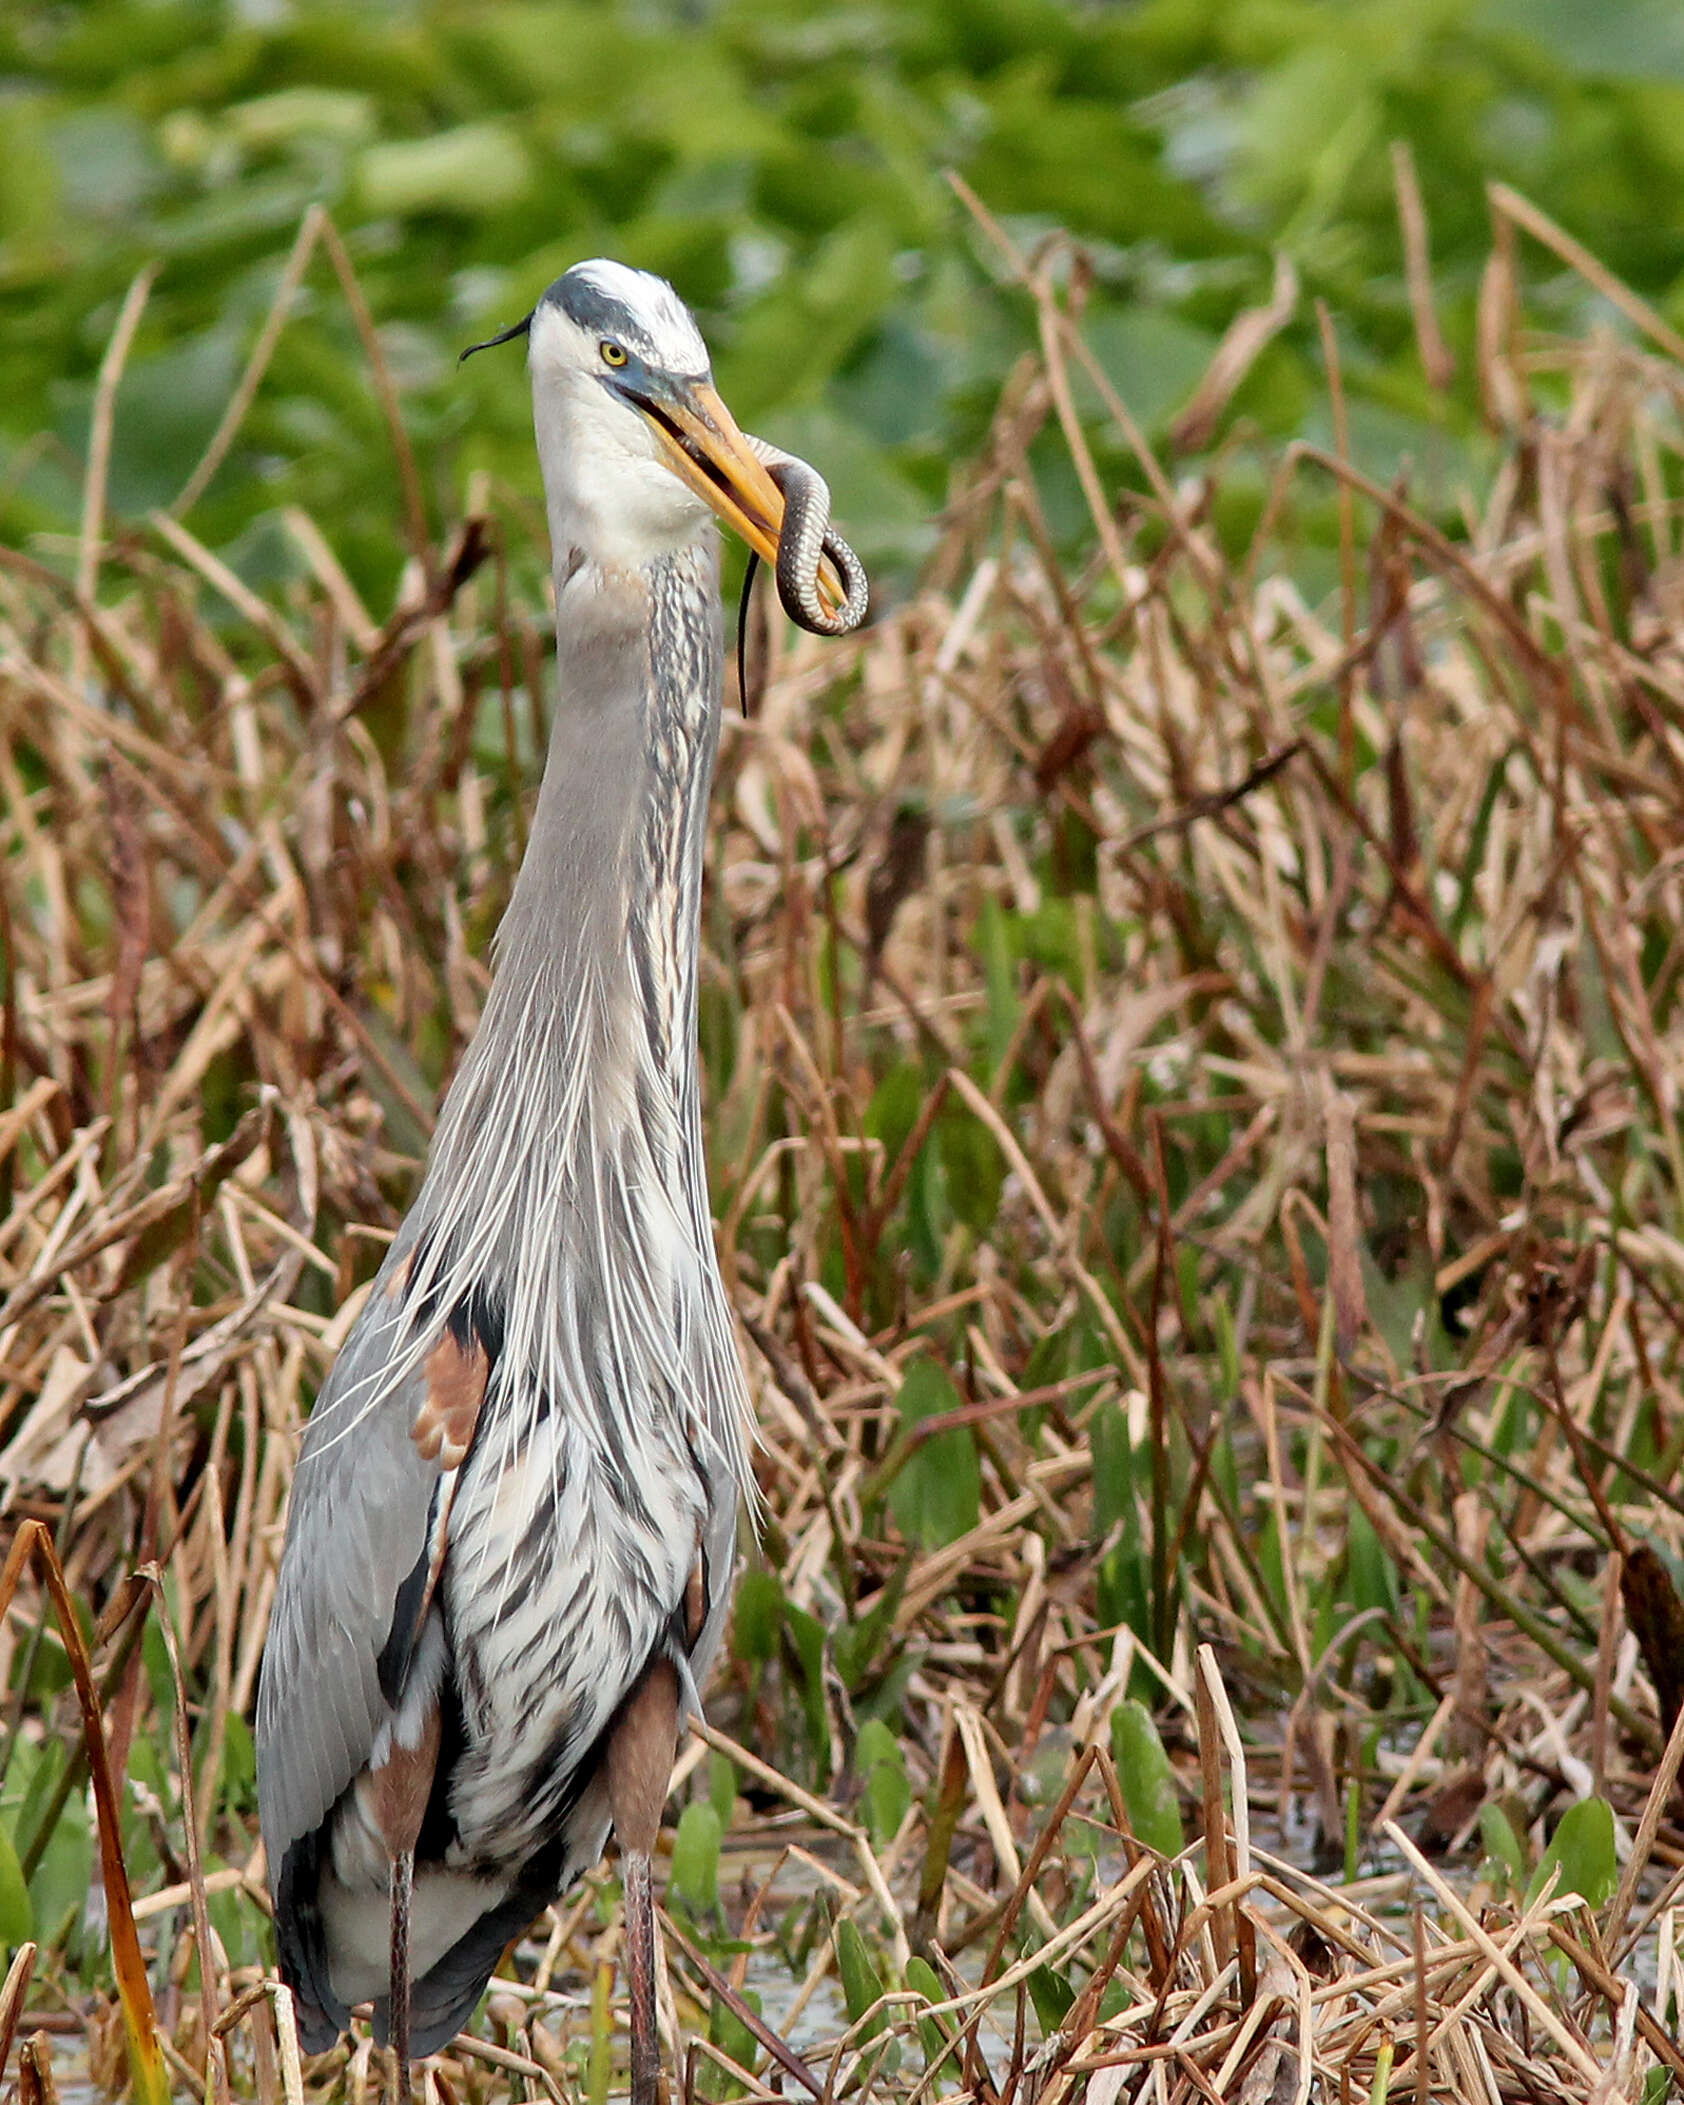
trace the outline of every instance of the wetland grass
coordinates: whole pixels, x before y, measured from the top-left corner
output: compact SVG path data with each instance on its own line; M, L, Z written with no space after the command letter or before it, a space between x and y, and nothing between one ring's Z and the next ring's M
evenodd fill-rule
M751 717L728 716L712 821L702 1026L716 1218L760 1419L763 1509L726 1652L669 1810L670 2023L685 2095L1039 2101L1658 2099L1679 2083L1684 1389L1684 366L1665 326L1507 192L1481 307L1487 472L1431 515L1352 465L1332 358L1329 448L1265 454L1224 416L1257 324L1199 396L1202 454L1108 473L1093 448L1132 429L1080 339L1080 268L1006 251L1039 306L1041 354L1008 377L987 453L956 481L925 589L839 648L764 628ZM121 1853L168 2082L191 2096L376 2095L383 2073L367 2042L304 2067L271 1987L247 1723L300 1419L414 1186L433 1108L484 999L486 946L516 869L549 699L528 494L489 490L443 539L420 538L395 606L367 608L333 554L332 522L287 515L281 582L246 586L175 517L108 526L96 473L80 549L1 554L0 1468L16 1582L1 1631L0 1926L20 1952L0 1996L8 2082L34 2101L74 2057L102 2087L130 2080L82 1756L118 1780ZM477 2032L424 2076L435 2098L600 2100L616 2079L618 1892L610 1864L511 1957ZM1526 329L1523 234L1619 308L1623 331L1547 340ZM54 1619L44 1541L82 1623Z

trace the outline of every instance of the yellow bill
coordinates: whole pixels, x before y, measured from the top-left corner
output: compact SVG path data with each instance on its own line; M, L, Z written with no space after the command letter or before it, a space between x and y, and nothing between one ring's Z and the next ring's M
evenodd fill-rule
M658 404L640 403L657 435L669 465L681 481L692 490L775 571L786 500L713 386L704 383L691 385ZM818 590L829 614L839 613L847 599L846 587L827 554L819 562Z

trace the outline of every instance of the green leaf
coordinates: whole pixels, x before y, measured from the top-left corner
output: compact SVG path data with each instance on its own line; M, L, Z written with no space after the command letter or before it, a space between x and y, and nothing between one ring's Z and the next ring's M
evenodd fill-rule
M983 966L986 994L986 1043L991 1066L997 1067L1004 1058L1021 1019L1022 1002L1006 918L997 901L986 897L978 914L972 941L975 952Z
M977 1526L980 1509L980 1474L971 1430L961 1427L927 1440L910 1455L888 1489L888 1503L904 1538L922 1549L939 1548L955 1540ZM962 1400L950 1379L933 1360L918 1358L909 1364L897 1400L902 1426L911 1427L928 1418L959 1408Z
M1583 5L1581 0L1484 0L1482 18L1505 33L1523 35L1563 66L1592 78L1684 80L1684 18L1671 0L1623 0L1618 8L1609 10Z
M715 1996L711 2004L709 2019L709 2036L713 2043L741 2067L753 2071L759 2049L755 2035L728 2005ZM759 1996L752 1991L745 1991L744 2000L758 2015L761 2007Z
M1226 1292L1219 1290L1207 1298L1207 1306L1217 1347L1220 1369L1220 1393L1230 1397L1238 1392L1240 1378L1240 1364L1237 1335L1233 1315Z
M1029 1975L1028 1988L1044 2035L1051 2035L1060 2028L1075 1998L1074 1988L1066 1976L1049 1967L1040 1966Z
M729 1830L737 1796L737 1776L735 1766L728 1757L715 1750L709 1753L709 1799L721 1823L722 1830Z
M718 1863L723 1831L721 1821L711 1802L696 1799L683 1809L674 1842L668 1891L680 1900L693 1916L712 1915L718 1908Z
M1352 1607L1358 1610L1377 1608L1396 1614L1401 1596L1395 1566L1362 1507L1352 1504L1347 1517L1347 1548L1348 1596Z
M946 1196L955 1216L979 1235L990 1233L995 1223L1006 1168L994 1135L967 1110L947 1110L937 1119L936 1130Z
M532 185L533 173L525 147L510 126L495 120L471 124L409 140L387 142L367 148L357 163L357 199L368 215L399 217L421 212L443 212L471 216L495 214L522 200Z
M1138 423L1149 432L1163 426L1185 403L1203 377L1217 346L1211 332L1194 326L1169 310L1139 305L1100 308L1088 322L1085 333L1099 363L1105 368Z
M33 1911L12 1834L6 1826L0 1826L0 1943L12 1948L29 1940L33 1933Z
M861 1726L855 1747L855 1766L864 1783L863 1804L869 1831L879 1847L897 1832L911 1804L912 1794L901 1749L890 1729L879 1719L869 1718Z
M376 129L372 99L367 95L328 88L297 86L229 106L226 116L229 129L244 147L261 150L285 146L302 137L311 136L360 143Z
M225 1721L225 1736L220 1789L223 1805L249 1811L255 1809L256 1765L254 1744L250 1727L237 1712L230 1712Z
M1112 1752L1135 1837L1168 1858L1177 1855L1185 1844L1173 1770L1149 1710L1132 1697L1113 1709L1111 1720Z
M1116 1403L1107 1402L1096 1412L1091 1427L1093 1499L1093 1533L1103 1538L1118 1521L1133 1510L1134 1481L1133 1454L1126 1412Z
M823 1624L809 1612L788 1604L784 1616L784 1630L794 1655L800 1678L803 1710L814 1753L821 1766L828 1767L827 1751L830 1745L830 1729L824 1688L826 1631Z
M891 1730L881 1719L871 1718L862 1723L857 1736L855 1752L855 1765L860 1774L865 1775L882 1762L900 1760L900 1749Z
M1502 1807L1494 1801L1481 1806L1479 1817L1481 1839L1486 1855L1505 1868L1518 1890L1525 1877L1525 1861L1522 1843Z
M7 276L36 277L40 262L53 256L53 231L62 225L60 183L46 128L50 103L45 95L13 91L0 105L0 235L9 250ZM30 266L20 271L16 251L22 246Z
M1148 1592L1149 1561L1140 1541L1128 1539L1134 1531L1125 1529L1125 1539L1101 1559L1098 1571L1097 1596L1101 1625L1107 1627L1125 1624L1146 1642L1152 1634Z
M922 1958L915 1956L908 1959L905 1985L934 2006L948 1999L933 1968ZM928 2067L933 2067L939 2059L951 2057L941 2026L935 2019L921 2017L918 2021L918 2032ZM957 2075L957 2062L955 2057L953 2070Z
M867 1824L874 1842L880 1847L889 1842L899 1830L912 1802L911 1787L903 1766L898 1762L879 1764L868 1776L863 1800Z
M850 1917L842 1917L835 1925L835 1943L845 2002L850 2023L858 2023L882 1996L883 1987L858 1929ZM863 2030L861 2040L877 2037L886 2024L886 2013L880 2011Z
M930 1081L919 1066L910 1061L901 1061L890 1069L879 1082L864 1115L863 1128L867 1135L882 1142L886 1161L893 1162L909 1138L929 1093Z
M1527 1890L1528 1907L1542 1890L1554 1867L1560 1866L1558 1893L1579 1895L1592 1909L1601 1907L1614 1889L1618 1874L1613 1810L1606 1800L1593 1796L1575 1803L1562 1817Z
M208 1895L207 1910L212 1927L223 1946L231 1965L258 1964L261 1956L256 1932L260 1919L239 1890L233 1889ZM209 1860L204 1867L208 1871L223 1868L218 1860Z
M784 1616L783 1586L775 1573L753 1569L744 1572L736 1590L732 1633L732 1651L739 1660L763 1664L775 1657Z
M85 1967L90 1964L101 1982L111 1979L107 1952L101 1948L96 1959L80 1950L79 1929L91 1884L97 1879L95 1841L86 1792L73 1792L63 1809L28 1887L39 1943L55 1946L68 1941ZM16 1833L33 1836L36 1821L20 1817ZM50 1765L55 1776L60 1764ZM45 1763L40 1775L49 1773Z
M912 1561L910 1553L899 1562L872 1600L870 1608L854 1624L838 1626L831 1639L837 1668L850 1692L855 1691L875 1662L886 1641L892 1639L894 1618L898 1610Z

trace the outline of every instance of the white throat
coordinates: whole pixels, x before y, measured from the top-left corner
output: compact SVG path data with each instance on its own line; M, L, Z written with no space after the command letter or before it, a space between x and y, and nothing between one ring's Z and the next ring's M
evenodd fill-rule
M640 569L704 540L713 525L706 505L677 478L660 453L657 439L642 414L576 360L571 327L553 309L541 308L534 319L530 352L535 430L557 576L570 569L573 554L606 569Z

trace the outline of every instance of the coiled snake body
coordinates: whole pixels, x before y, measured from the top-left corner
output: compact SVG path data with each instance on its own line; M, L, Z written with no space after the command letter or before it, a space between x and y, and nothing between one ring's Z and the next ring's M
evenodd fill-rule
M789 618L811 633L837 637L857 629L866 615L870 591L864 567L848 543L830 526L830 492L824 479L811 466L757 438L749 442L784 497L786 509L779 536L775 576L780 600ZM843 586L844 600L835 612L828 611L819 590L819 564L827 556Z

